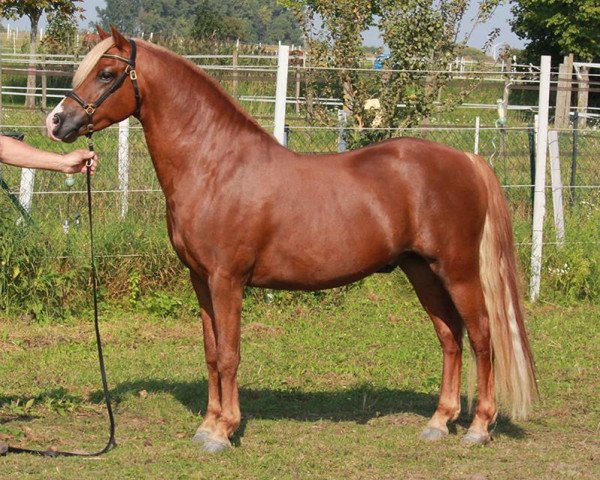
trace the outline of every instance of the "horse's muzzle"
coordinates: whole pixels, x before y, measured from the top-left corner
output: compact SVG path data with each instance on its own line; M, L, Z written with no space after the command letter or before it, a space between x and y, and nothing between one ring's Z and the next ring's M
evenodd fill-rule
M55 141L62 141L68 143L74 142L78 137L84 122L76 115L66 115L65 112L59 111L57 112L53 111L47 116L46 123L49 137Z

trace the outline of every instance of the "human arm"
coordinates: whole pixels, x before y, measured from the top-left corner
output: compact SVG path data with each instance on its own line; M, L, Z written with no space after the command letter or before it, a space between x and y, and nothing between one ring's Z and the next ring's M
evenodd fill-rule
M97 158L96 153L80 149L66 154L62 154L41 150L9 137L4 136L0 136L0 162L7 164L24 168L44 169L68 173L86 172L86 162L91 159L92 163L91 167L93 172L96 166Z

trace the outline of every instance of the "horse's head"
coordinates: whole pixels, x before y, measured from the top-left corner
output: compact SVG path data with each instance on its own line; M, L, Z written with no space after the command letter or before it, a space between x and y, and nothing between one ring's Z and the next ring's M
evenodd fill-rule
M55 140L60 140L70 143L80 136L103 129L132 115L139 112L140 101L135 68L136 46L134 42L128 40L112 26L112 36L100 28L98 30L102 41L91 50L82 61L73 79L73 89L47 117L46 124L50 137Z

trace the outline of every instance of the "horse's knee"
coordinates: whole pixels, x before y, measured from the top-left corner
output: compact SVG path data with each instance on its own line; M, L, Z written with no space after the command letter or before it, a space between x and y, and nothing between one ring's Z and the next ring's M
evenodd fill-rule
M218 365L217 358L215 357L213 358L206 358L206 365L208 370L211 371L218 372Z
M240 357L239 352L230 351L224 350L226 351L220 351L218 355L218 359L216 362L218 370L220 375L225 376L235 376L240 362Z

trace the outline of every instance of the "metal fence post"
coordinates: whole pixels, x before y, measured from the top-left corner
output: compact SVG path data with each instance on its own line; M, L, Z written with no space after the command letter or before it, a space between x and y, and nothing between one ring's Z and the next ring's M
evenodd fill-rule
M537 114L534 120L534 124L528 125L528 139L529 149L530 171L530 181L531 189L530 187L531 205L533 210L535 188L536 168L535 138L535 130L537 126Z
M477 156L479 154L479 150L480 132L480 118L478 115L475 120L475 135L474 152Z
M287 89L289 54L289 46L280 44L278 54L278 63L274 120L274 136L279 143L283 145L285 140L284 135L286 111Z
M347 117L348 113L342 109L338 109L338 149L336 150L340 153L347 151L346 129L347 121Z
M564 215L562 189L562 181L560 169L559 140L557 131L553 130L548 133L549 137L549 146L550 162L553 210L553 215L556 232L556 240L558 245L562 246L564 242L565 229L564 224Z
M551 56L541 56L541 62L540 77L538 125L536 144L536 169L534 193L534 207L532 233L531 269L530 288L530 297L532 301L537 301L540 292L542 257L543 227L545 212L545 194L546 164L548 145L549 96L550 91Z
M571 169L570 175L569 204L571 206L573 206L575 199L575 191L576 179L577 165L578 149L579 127L579 112L576 111L574 114L573 126L572 139L572 146Z
M127 118L119 123L118 146L118 166L119 188L121 195L121 205L120 214L121 218L125 218L128 212L128 197L129 175L129 119Z
M0 126L2 125L3 119L2 88L2 70L3 66L2 53L2 43L0 40Z

